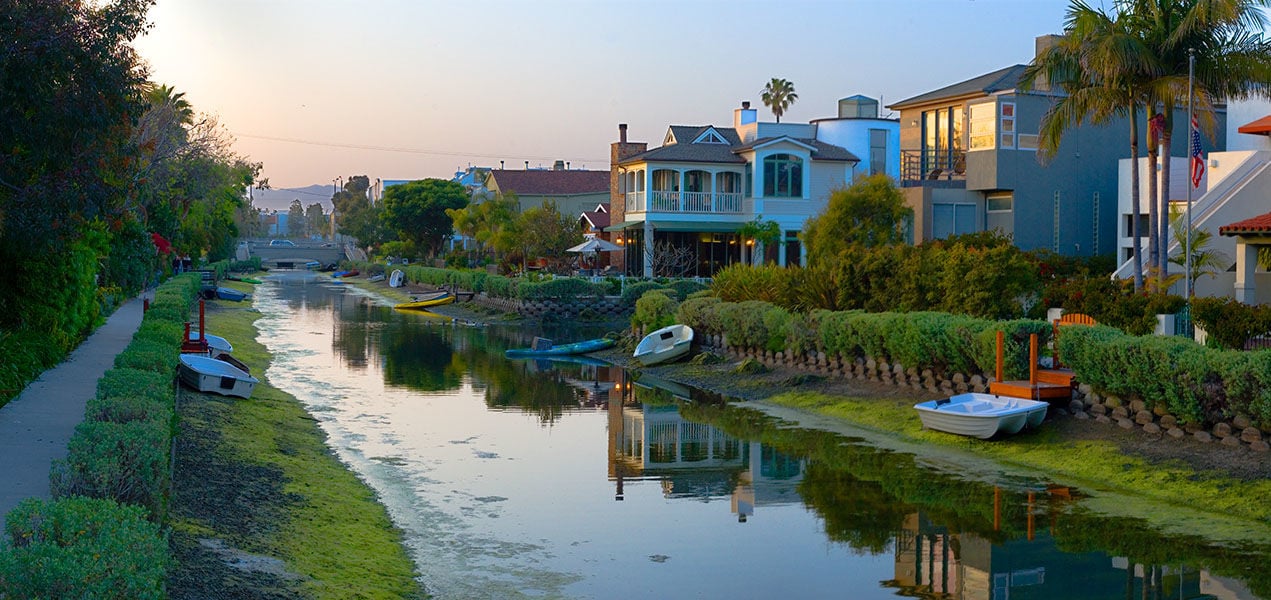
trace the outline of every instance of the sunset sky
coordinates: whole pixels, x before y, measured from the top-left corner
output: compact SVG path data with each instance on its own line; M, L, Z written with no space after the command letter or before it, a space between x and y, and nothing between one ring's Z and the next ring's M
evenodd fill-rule
M466 165L524 167L550 166L555 159L570 161L572 168L608 169L608 145L617 139L617 124L629 123L631 139L658 145L668 124L731 124L731 111L745 99L761 109L761 120L773 117L760 103L760 90L773 76L792 80L800 97L782 119L794 122L835 115L837 99L859 93L881 99L884 105L1032 58L1035 36L1060 32L1067 0L782 0L577 1L275 0L160 0L150 13L153 29L136 44L151 66L151 79L183 91L197 110L216 115L237 140L236 151L260 163L275 189L327 183L356 173L384 179L447 178Z

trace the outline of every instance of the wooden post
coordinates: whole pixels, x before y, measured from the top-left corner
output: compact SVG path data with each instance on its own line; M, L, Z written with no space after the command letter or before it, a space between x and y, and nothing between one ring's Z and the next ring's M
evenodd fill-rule
M1029 348L1030 364L1030 369L1029 382L1031 387L1035 389L1037 385L1038 365L1038 334L1030 334L1030 344Z
M994 531L1000 530L1001 495L1001 491L1000 487L994 486L994 508L993 512L994 516Z
M150 308L150 299L148 298L143 298L143 313L148 311Z
M995 375L995 380L999 382L1003 381L1004 359L1004 333L1000 330L996 332L996 352Z
M1028 505L1027 520L1027 541L1033 541L1035 536L1034 498L1034 492L1029 492L1027 498Z
M199 339L200 343L205 342L205 300L200 298L199 303Z

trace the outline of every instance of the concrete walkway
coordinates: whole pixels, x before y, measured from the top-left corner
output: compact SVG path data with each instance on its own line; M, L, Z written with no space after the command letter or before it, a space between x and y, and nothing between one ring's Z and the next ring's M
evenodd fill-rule
M18 396L0 409L0 534L3 530L5 515L22 500L29 497L50 498L49 473L53 460L66 457L68 443L74 429L83 419L87 400L95 396L97 381L113 365L115 358L130 342L142 321L144 301L139 297L128 301L59 365L43 373Z

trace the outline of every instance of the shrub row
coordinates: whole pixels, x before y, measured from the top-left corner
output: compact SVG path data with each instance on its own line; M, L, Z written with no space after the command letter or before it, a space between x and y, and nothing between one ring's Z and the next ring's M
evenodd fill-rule
M1020 379L1028 375L1029 334L1039 334L1039 344L1048 344L1051 328L1045 321L1025 320L998 321L944 313L922 312L907 313L815 310L807 313L794 312L764 301L727 302L715 297L690 298L678 305L674 319L693 328L699 334L724 336L728 345L799 354L821 352L846 358L883 360L921 369L929 368L938 373L992 374L995 369L995 340L997 331L1004 332L1004 375L1011 379ZM649 293L641 299L642 303L656 294ZM650 301L648 315L656 314Z
M1151 409L1163 408L1183 423L1196 424L1213 423L1242 414L1264 428L1271 423L1271 352L1246 352L1202 347L1187 339L1173 336L1131 336L1109 327L1068 327L1059 341L1061 357L1074 371L1078 380L1091 385L1096 391L1118 396L1139 398Z
M1198 298L1193 301L1192 314L1194 321L1202 326L1208 335L1206 343L1221 348L1243 350L1251 337L1271 333L1271 306L1264 305L1252 306L1241 303L1229 298Z
M159 525L165 516L170 492L170 452L175 423L173 373L190 308L201 284L198 274L179 275L160 287L133 340L116 359L115 366L99 380L95 397L88 402L84 419L69 441L67 458L55 462L49 479L54 501L27 500L7 516L7 532L12 548L0 556L0 598L8 597L163 598L168 558L166 535Z

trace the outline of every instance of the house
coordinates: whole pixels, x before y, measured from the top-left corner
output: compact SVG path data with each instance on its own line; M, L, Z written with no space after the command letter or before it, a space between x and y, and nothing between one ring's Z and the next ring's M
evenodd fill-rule
M840 116L806 123L761 123L747 101L734 111L732 127L705 125L668 127L661 146L649 149L646 142L628 142L626 124L619 124L619 141L611 145L610 198L610 226L605 229L624 250L611 257L629 275L709 276L733 262L763 261L782 265L803 263L804 252L798 237L807 219L824 211L831 191L849 184L857 173L900 172L895 156L899 141L899 122L877 117L877 103L865 97L849 97L840 102ZM777 222L782 240L765 248L737 234L748 221Z
M1038 81L1031 91L1020 90L1025 64L1016 64L892 104L887 107L900 112L901 185L915 216L914 243L955 235L996 229L1012 237L1016 245L1024 250L1047 249L1063 255L1086 256L1111 253L1118 248L1118 159L1129 157L1129 123L1122 117L1099 125L1083 124L1067 131L1055 155L1044 163L1038 156L1040 120L1061 94ZM1186 155L1186 136L1173 136L1173 155ZM1036 38L1038 52L1054 42L1055 35ZM1186 122L1185 112L1175 118L1177 122Z
M552 169L528 169L522 170L490 169L485 177L484 188L490 194L515 193L519 201L518 210L522 212L530 208L544 205L548 201L552 201L562 215L577 215L609 200L609 173L603 171L570 169L568 163L557 160Z

